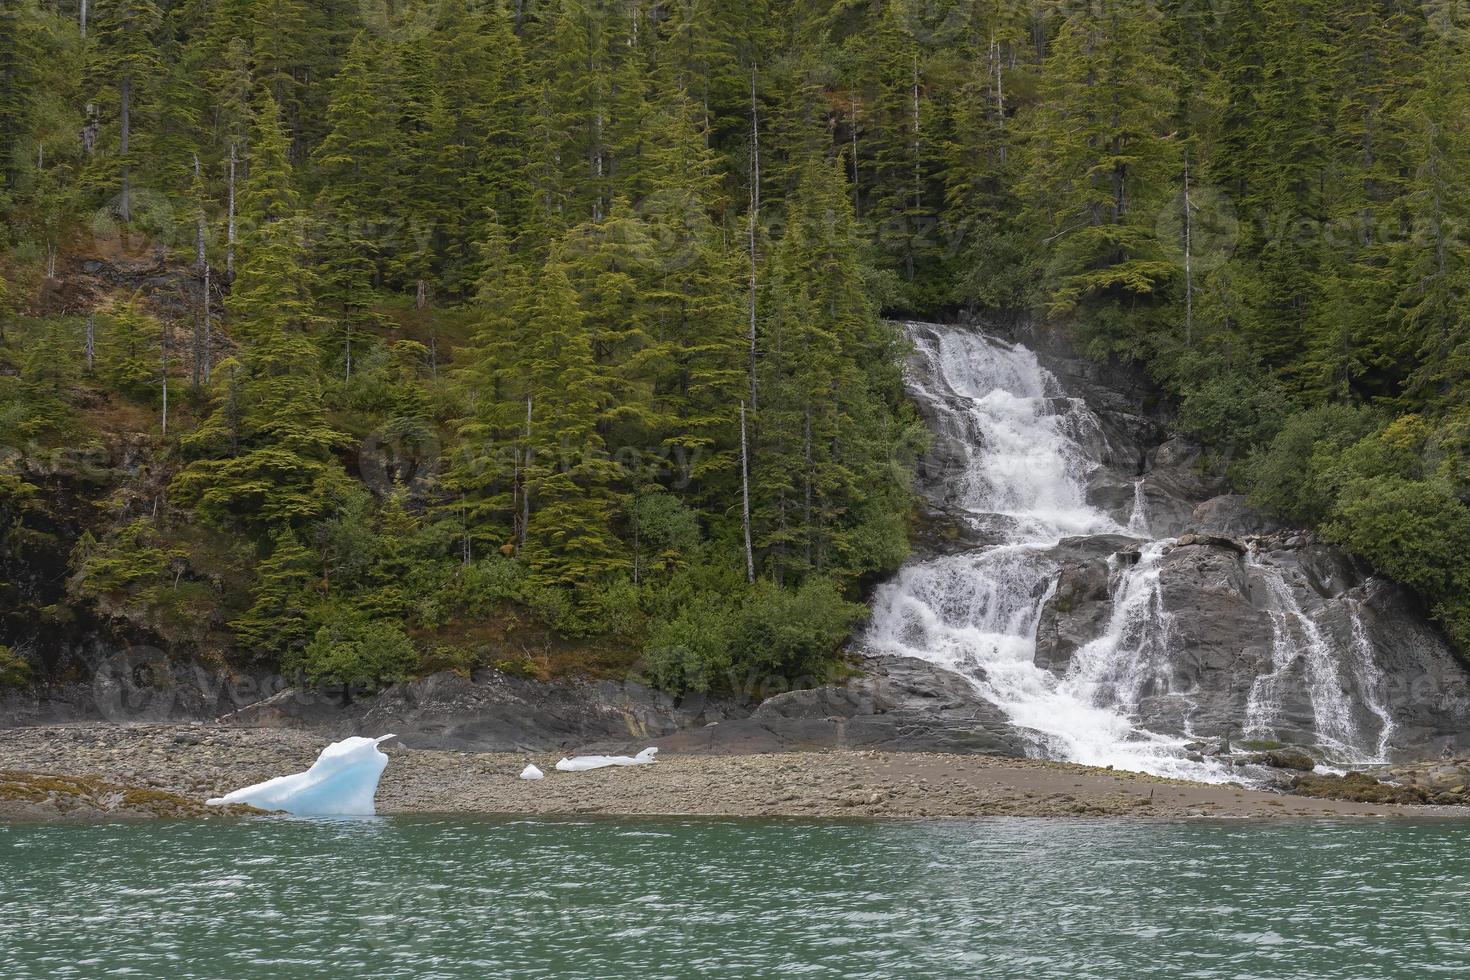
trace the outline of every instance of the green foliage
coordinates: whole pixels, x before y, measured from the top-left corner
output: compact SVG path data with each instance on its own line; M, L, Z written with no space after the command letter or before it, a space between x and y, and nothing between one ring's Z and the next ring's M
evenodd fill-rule
M321 627L301 654L301 665L307 679L314 684L329 682L359 689L375 690L390 683L410 678L417 670L419 659L412 643L397 625L381 621L351 622Z
M189 555L184 549L169 546L168 539L154 523L145 518L138 518L108 535L103 542L85 542L78 550L77 586L86 592L97 595L144 590L155 590L161 585L172 581Z
M68 349L69 332L67 325L53 321L22 321L10 332L14 342L10 347L0 346L0 445L24 450L39 444L51 444L75 433L75 412L67 397L68 387L76 381L75 364Z
M296 651L311 634L316 602L308 589L316 578L313 558L291 531L283 528L275 533L269 552L256 567L251 607L230 625L244 647L256 656L276 657Z
M1440 484L1387 475L1356 478L1343 487L1332 518L1323 528L1325 536L1367 559L1386 574L1418 590L1427 599L1453 639L1463 650L1470 644L1470 568L1464 561L1470 550L1470 510Z
M13 652L11 648L0 644L0 689L24 687L31 681L33 672L29 661Z
M724 593L700 590L652 629L645 651L646 670L660 685L676 690L739 692L775 686L785 690L824 682L837 650L867 613L862 605L844 600L832 580L816 575L794 590L783 590L766 581L744 589L736 585Z
M94 328L97 339L99 376L109 387L125 395L151 404L157 400L160 389L160 375L162 324L142 310L137 300L133 300L107 317L98 317Z
M1267 510L1329 532L1429 598L1458 637L1470 630L1454 598L1470 560L1424 537L1441 524L1451 537L1470 494L1470 249L1470 67L1464 26L1438 9L1320 0L1262 0L1206 12L1133 0L1081 5L872 2L485 3L456 0L350 4L276 0L98 2L84 42L72 7L19 0L0 12L0 445L22 451L127 446L125 491L102 499L73 558L77 592L132 614L231 625L234 643L267 659L313 655L319 677L362 661L393 676L416 669L382 623L418 636L503 616L646 647L662 682L683 687L731 686L730 673L816 670L838 644L855 609L842 596L905 559L909 472L924 429L904 401L899 334L879 313L1040 318L1069 331L1088 354L1141 365L1178 407L1176 430L1204 442ZM757 585L743 575L742 409ZM0 474L0 510L11 522L44 492ZM188 333L195 344L170 343L168 440L160 438L165 339ZM207 349L195 235L212 278ZM94 360L83 354L83 313L94 313ZM466 670L467 656L449 649L426 660Z
M1188 387L1180 401L1177 427L1223 452L1246 452L1271 440L1280 429L1292 410L1292 403L1285 389L1269 378L1226 370Z
M1269 446L1251 457L1246 472L1246 486L1254 503L1270 511L1305 525L1317 524L1330 516L1339 488L1336 477L1341 453L1374 430L1377 424L1374 413L1362 408L1329 404L1308 409L1289 418Z

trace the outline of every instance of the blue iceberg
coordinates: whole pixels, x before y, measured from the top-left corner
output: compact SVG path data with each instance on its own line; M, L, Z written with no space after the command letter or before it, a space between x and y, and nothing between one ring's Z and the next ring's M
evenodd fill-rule
M307 771L274 778L206 801L208 805L244 803L267 811L281 811L304 816L375 816L374 800L377 786L389 759L377 745L396 736L391 734L374 738L355 736L327 745Z

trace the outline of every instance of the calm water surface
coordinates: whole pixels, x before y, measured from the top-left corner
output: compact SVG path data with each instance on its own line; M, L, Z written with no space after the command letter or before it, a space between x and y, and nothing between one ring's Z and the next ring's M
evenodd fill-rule
M793 821L468 819L446 817L328 822L267 818L237 822L0 826L0 977L637 977L1406 977L1470 975L1470 825L1458 822L1225 824L1023 820L823 824Z

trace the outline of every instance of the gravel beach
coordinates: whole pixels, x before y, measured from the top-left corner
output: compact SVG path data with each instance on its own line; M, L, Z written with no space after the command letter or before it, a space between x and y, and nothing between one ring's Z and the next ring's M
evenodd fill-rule
M555 771L558 754L465 753L406 749L391 741L383 746L392 759L377 792L380 814L435 813L671 815L913 818L987 816L1219 818L1466 815L1462 808L1412 807L1316 799L1252 790L1233 785L1206 785L1062 763L990 756L839 751L710 756L666 754L654 765L565 773ZM323 745L319 735L295 730L229 728L205 725L76 726L0 730L0 771L92 778L120 786L160 791L197 801L309 766ZM0 819L36 818L34 803L24 811L5 800L0 787ZM543 781L522 781L517 775L529 761L546 771Z

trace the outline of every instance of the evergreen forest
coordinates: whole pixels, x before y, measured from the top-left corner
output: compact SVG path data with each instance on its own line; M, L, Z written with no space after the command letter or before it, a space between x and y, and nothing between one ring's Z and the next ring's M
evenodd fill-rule
M488 665L536 677L629 670L673 691L738 691L753 678L822 676L865 615L864 596L908 556L914 475L927 435L903 388L903 318L1054 325L1089 357L1146 374L1173 423L1262 510L1338 544L1413 591L1462 651L1470 637L1470 18L1451 0L66 0L0 0L0 685L64 675L87 636L128 637L215 663L265 666L312 682L366 684Z

